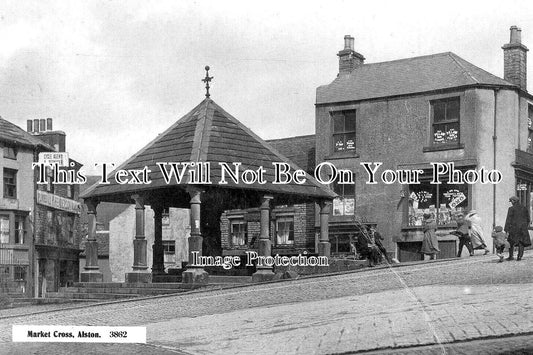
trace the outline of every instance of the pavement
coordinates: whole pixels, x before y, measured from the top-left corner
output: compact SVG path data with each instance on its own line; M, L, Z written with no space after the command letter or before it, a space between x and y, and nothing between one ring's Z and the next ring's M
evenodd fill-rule
M498 263L494 255L458 259L447 262L429 262L397 268L388 268L241 287L230 289L153 298L63 310L48 309L45 313L23 314L0 310L0 353L27 354L111 353L243 354L253 353L270 354L334 354L367 352L382 353L478 354L528 351L533 336L533 252L527 251L523 260ZM11 324L142 326L147 328L147 344L75 344L11 343Z

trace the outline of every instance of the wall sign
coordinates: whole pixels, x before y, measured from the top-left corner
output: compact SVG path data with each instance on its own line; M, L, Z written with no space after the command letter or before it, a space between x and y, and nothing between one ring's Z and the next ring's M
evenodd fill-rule
M46 206L65 211L72 213L80 214L80 204L79 202L46 192L45 191L37 190L37 203Z

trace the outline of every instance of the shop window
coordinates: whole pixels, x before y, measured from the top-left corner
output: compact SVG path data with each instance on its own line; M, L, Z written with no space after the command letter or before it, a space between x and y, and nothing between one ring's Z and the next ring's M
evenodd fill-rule
M235 247L238 246L242 246L247 244L247 223L241 219L236 220L231 220L230 227L231 245Z
M24 244L25 240L24 219L25 218L21 216L17 216L15 220L15 244Z
M22 266L14 266L14 280L17 281L26 281L27 273L26 267Z
M3 157L8 159L12 159L16 160L18 151L16 150L18 149L13 146L5 145L3 147Z
M432 141L433 145L450 144L459 144L460 140L460 97L454 97L445 99L430 101L431 108L432 128Z
M10 225L9 220L9 216L0 216L0 244L5 244L9 243Z
M333 200L333 215L354 215L355 209L355 184L341 184L334 182L333 185L333 191L340 196Z
M331 114L333 125L333 148L334 152L349 151L355 151L355 142L356 120L356 110L349 110L345 111L334 112Z
M466 213L469 205L469 199L468 184L448 184L444 182L441 184L430 184L429 180L419 184L409 185L409 192L408 226L423 226L423 213L432 213L438 225L448 225L454 222L457 213Z
M527 108L527 149L528 153L533 153L533 105L528 103Z
M276 245L294 245L294 217L281 217L276 219Z
M528 209L530 216L533 216L533 182L526 180L520 179L516 179L516 188L517 192L516 194L520 201L520 203ZM530 227L533 227L533 221L530 222Z
M4 192L4 197L7 198L16 198L17 196L16 179L17 171L12 169L4 168L3 172Z

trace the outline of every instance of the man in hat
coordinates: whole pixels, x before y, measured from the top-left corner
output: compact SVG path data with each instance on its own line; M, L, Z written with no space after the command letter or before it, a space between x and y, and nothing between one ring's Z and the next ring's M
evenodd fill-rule
M513 205L508 210L508 212L504 229L508 234L508 241L510 245L509 250L509 256L506 260L513 260L514 246L517 245L518 249L517 262L522 259L524 251L524 247L531 245L530 235L529 237L528 227L530 223L530 217L527 208L519 203L519 198L515 196L511 196L508 201Z

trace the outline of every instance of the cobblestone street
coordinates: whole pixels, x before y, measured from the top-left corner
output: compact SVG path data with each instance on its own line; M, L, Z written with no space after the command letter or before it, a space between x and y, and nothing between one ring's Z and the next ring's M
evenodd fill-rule
M508 346L498 347L498 337L533 333L533 274L533 253L526 252L524 261L497 263L494 256L479 256L457 260L412 265L389 269L385 268L325 277L319 277L229 289L91 306L79 309L51 311L32 315L11 314L14 310L0 311L0 353L71 353L75 348L78 353L105 353L111 351L115 353L252 353L259 349L260 353L277 354L292 353L307 354L344 353L416 346L419 353L458 353L441 344L484 338L491 339L497 349L504 351ZM128 345L123 348L112 344L45 344L11 343L11 324L72 325L134 325L147 327L147 345ZM515 344L507 339L502 344Z

